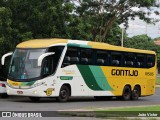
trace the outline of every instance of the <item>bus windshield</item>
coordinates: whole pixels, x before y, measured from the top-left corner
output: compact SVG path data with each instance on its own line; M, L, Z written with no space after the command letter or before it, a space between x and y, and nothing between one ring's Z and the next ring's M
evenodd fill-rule
M13 55L10 66L9 70L9 74L8 75L9 79L20 80L26 80L34 78L40 77L41 73L41 66L37 66L37 62L40 55L44 53L45 53L46 49L16 49Z

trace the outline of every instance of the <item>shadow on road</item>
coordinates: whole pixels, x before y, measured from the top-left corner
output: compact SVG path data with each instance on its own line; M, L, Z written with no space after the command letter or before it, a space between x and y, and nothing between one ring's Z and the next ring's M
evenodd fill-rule
M109 102L114 101L112 102L116 101L120 101L125 102L125 101L115 97L111 98L107 99L109 98L96 99L93 97L72 97L66 102L63 103L70 103L74 102L72 103L79 102L107 102L107 101ZM9 96L8 100L7 98L6 101L15 102L30 103L59 103L61 102L57 102L56 99L57 98L41 98L40 101L36 102L32 102L28 97L14 96ZM138 101L146 101L148 100L144 98L146 97L141 97L137 100L133 100L135 101L130 100L131 102Z

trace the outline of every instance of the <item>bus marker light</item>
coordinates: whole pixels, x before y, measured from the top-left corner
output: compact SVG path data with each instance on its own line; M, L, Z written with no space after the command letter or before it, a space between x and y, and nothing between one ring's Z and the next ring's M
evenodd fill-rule
M6 87L6 85L2 83L0 83L1 88L2 87Z

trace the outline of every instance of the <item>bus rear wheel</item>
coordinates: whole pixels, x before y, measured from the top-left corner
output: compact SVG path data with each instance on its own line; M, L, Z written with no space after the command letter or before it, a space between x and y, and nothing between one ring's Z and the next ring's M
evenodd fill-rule
M29 97L29 99L33 102L39 102L40 101L40 97Z
M126 101L131 99L131 90L129 86L125 86L123 90L122 99Z
M138 99L140 95L140 88L137 86L135 86L132 92L131 99L134 100L138 100Z
M60 90L59 95L57 98L57 101L61 102L65 102L69 99L70 91L68 87L64 85L63 85Z

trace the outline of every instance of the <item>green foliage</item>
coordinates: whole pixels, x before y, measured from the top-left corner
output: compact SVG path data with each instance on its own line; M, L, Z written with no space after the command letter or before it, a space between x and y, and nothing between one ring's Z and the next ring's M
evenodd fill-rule
M93 41L94 40L102 42L106 42L109 40L107 40L110 35L110 31L113 27L116 22L121 23L126 23L124 24L127 28L128 26L128 20L130 16L133 19L137 16L141 19L147 22L147 23L151 23L152 21L153 20L146 15L147 14L151 13L150 12L145 12L140 10L139 11L135 11L131 8L134 7L136 7L135 6L139 8L142 7L147 7L148 9L148 11L150 11L150 9L149 8L154 5L156 0L114 0L109 0L111 1L105 0L101 0L97 1L93 0L77 0L78 2L78 6L76 1L75 5L76 9L76 13L83 21L81 22L86 22L90 24L91 27L90 28L92 32ZM73 0L69 0L71 1Z
M153 39L155 40L153 41L160 40L160 37L158 37Z
M13 51L17 44L23 41L34 38L54 38L52 37L68 38L71 36L67 33L68 31L68 27L67 23L68 23L73 20L72 19L72 14L71 14L74 7L72 3L66 3L62 0L44 0L46 1L40 0L1 0L0 3L0 48L1 46L0 56L10 51ZM6 68L4 65L2 70L0 74L5 71L4 68Z
M156 81L156 84L159 85L160 85L160 77L158 77Z
M76 0L80 2L75 4L72 0L0 0L0 48L1 46L0 56L10 51L13 51L17 44L21 42L29 39L42 38L59 38L78 39L96 41L104 42L116 45L120 45L121 35L121 30L119 26L120 23L126 23L125 25L127 26L128 17L134 18L136 15L149 23L151 19L145 17L145 13L141 11L135 12L130 8L134 6L142 7L146 7L148 8L154 4L155 0L118 0L120 1L112 0L111 1L103 0L98 1L92 0ZM144 49L150 49L150 46L153 50L157 50L157 48L154 48L150 39L145 37L138 38L134 37L125 42L125 46L132 47ZM143 41L148 43L142 44L138 39ZM0 74L1 76L4 67ZM126 35L125 33L125 39L127 39Z
M8 38L9 40L11 36L8 34L11 33L12 30L10 26L11 24L11 20L10 16L11 18L11 13L9 9L8 11L8 9L4 7L0 7L0 45L2 45L0 53L1 55L5 50L4 46L7 47L5 46L8 41L9 43Z
M147 50L152 50L156 52L157 54L157 66L160 66L160 46L155 45L154 41L149 37L146 35L138 35L136 36L135 36L131 38L127 38L124 42L124 46L127 47L140 49Z
M131 38L127 38L129 39L125 40L124 45L126 47L135 48L139 49L148 50L158 51L158 47L157 47L152 39L146 35L138 35Z

